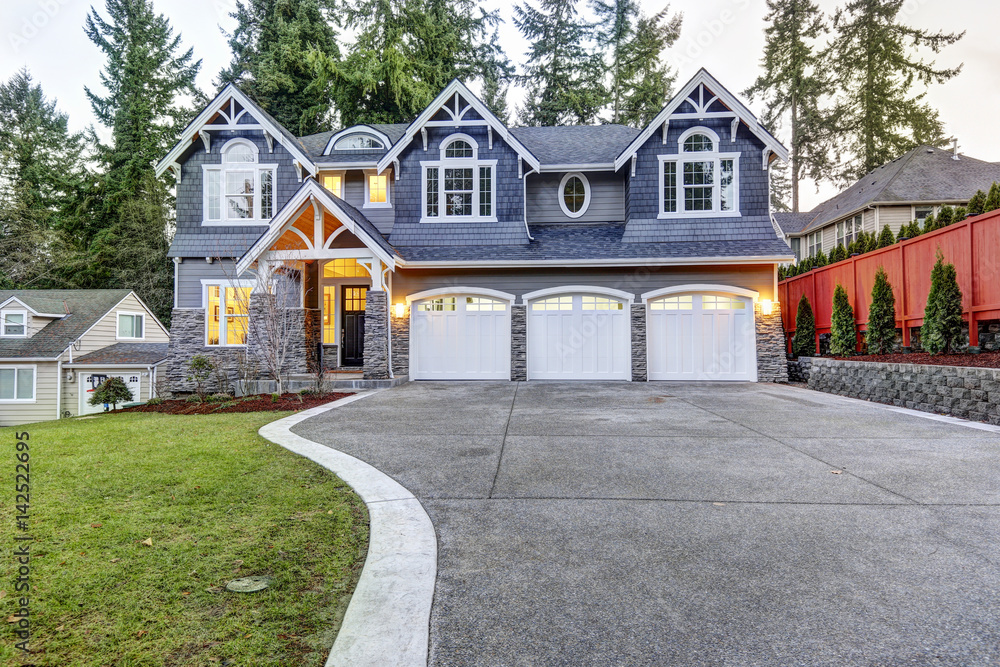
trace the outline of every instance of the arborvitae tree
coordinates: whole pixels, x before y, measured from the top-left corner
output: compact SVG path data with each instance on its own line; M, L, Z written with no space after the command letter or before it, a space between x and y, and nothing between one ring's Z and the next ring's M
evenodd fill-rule
M880 266L876 274L871 294L871 300L865 336L869 354L890 354L894 350L896 333L895 322L895 300L892 288L885 270Z
M60 259L53 256L55 232L70 224L75 202L75 193L83 179L83 134L69 132L66 114L57 110L56 101L47 99L40 85L34 83L28 69L22 69L0 86L0 175L0 255L0 282L6 278L10 287L28 288L53 286L53 269Z
M984 213L1000 209L1000 184L994 182L990 188L984 204Z
M848 252L843 243L839 243L831 252L829 258L830 263L835 263L843 260L848 258Z
M165 254L171 233L164 211L173 205L164 181L155 178L152 165L166 153L194 111L181 107L184 97L202 98L194 83L202 61L193 61L192 49L179 53L180 41L166 17L154 13L151 0L106 0L107 21L93 8L86 20L86 34L105 54L108 60L99 77L107 93L104 97L84 88L98 119L111 130L112 143L98 145L98 158L104 171L94 209L97 221L86 237L77 237L88 257L87 270L76 271L77 286L130 288L135 290L162 320L169 322L173 284L172 268ZM147 258L140 265L131 260L137 255Z
M604 64L600 53L590 50L587 43L593 38L594 25L581 19L577 11L578 0L538 0L538 8L528 3L515 5L513 22L530 44L526 63L519 78L527 87L525 104L519 111L520 122L537 126L593 123L608 99L604 83Z
M937 222L935 217L933 214L929 214L925 219L924 224L919 233L928 233L937 229Z
M854 313L846 290L838 283L835 289L832 306L830 350L834 356L849 356L855 351L857 343Z
M960 206L955 209L953 222L960 222L964 220L968 217L968 211L966 207Z
M936 221L936 228L940 229L941 228L949 225L954 221L955 211L951 206L945 205L940 208Z
M653 16L644 16L637 0L594 0L593 7L597 19L595 33L598 48L602 50L608 67L609 80L607 86L610 109L609 119L611 123L631 125L639 128L647 125L663 106L671 91L675 78L661 58L663 51L673 44L680 35L681 15L670 14L669 5Z
M925 309L924 320L921 330L921 347L930 354L949 353L962 334L962 294L957 282L957 274L953 264L946 264L939 249L937 259L931 273L931 285Z
M897 243L910 238L909 234L910 230L910 224L902 224L896 237Z
M854 240L848 244L847 249L847 256L851 256L856 254L860 254L860 252L858 240Z
M870 252L878 248L878 236L873 232L863 232L865 241L864 248L862 251L864 253Z
M806 177L822 181L829 172L830 126L828 114L822 107L822 101L832 90L823 62L813 45L827 30L825 19L818 6L811 0L767 0L767 7L764 54L762 61L764 73L743 93L752 99L760 96L766 103L765 116L778 120L787 116L790 133L789 151L790 159L791 205L793 211L799 212L799 184Z
M894 244L896 239L888 225L885 225L882 230L877 239L877 248L882 248L890 246Z
M847 154L838 180L850 183L920 144L941 145L946 142L937 112L925 100L926 93L912 94L913 86L945 82L958 74L962 68L937 68L933 62L926 62L915 53L923 47L937 53L944 47L958 41L965 33L932 32L903 25L899 15L905 0L850 0L834 14L835 38L829 46L826 56L833 70L839 92L835 113L838 127L838 143Z
M816 353L815 334L815 321L813 312L807 297L803 294L799 300L796 318L796 326L792 344L793 354L798 357L811 357Z
M985 212L985 207L987 196L983 190L979 189L969 201L967 207L969 216L978 216Z
M230 65L218 75L218 86L234 83L285 127L298 135L314 134L329 129L331 102L330 88L312 85L314 76L306 55L314 50L334 59L340 58L336 35L324 11L325 2L321 0L237 0L235 11L229 15L237 21L236 29L226 36L233 55Z

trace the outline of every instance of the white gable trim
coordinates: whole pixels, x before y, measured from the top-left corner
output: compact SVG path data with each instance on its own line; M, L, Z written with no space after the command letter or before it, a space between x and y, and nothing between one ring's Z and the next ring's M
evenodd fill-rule
M344 129L333 135L328 141L323 152L324 155L331 155L335 145L339 139L352 134L365 134L370 135L382 142L385 149L389 149L393 142L383 133L368 125L356 125Z
M184 151L189 147L195 136L205 128L213 115L224 108L232 98L238 101L244 110L238 117L250 109L260 112L260 108L233 84L227 84L222 90L186 128L175 145L168 154L157 163L155 173L159 178L173 164L177 163ZM236 128L249 130L254 129L262 129L291 153L296 160L312 174L316 174L317 170L311 159L296 145L286 139L278 126L270 121L261 113L256 113L259 124L231 126L217 126L219 130ZM206 150L209 150L210 143L203 138ZM208 126L209 131L213 128Z
M518 140L509 132L507 127L460 81L455 78L407 128L402 138L379 160L377 168L380 173L386 169L425 127L438 125L453 127L460 127L464 124L486 125L517 152L517 154L536 170L540 168L539 160ZM448 109L454 120L448 121L431 121L432 117L454 99L454 109ZM470 108L475 110L485 121L461 120ZM467 103L465 107L458 108L456 95L463 97Z
M39 317L60 319L67 316L67 313L59 314L55 314L41 313L35 310L19 299L15 296L11 296L7 300L0 304L0 308L7 310L11 310L10 306L13 301L19 308L24 309L31 313L34 316Z
M697 106L707 109L716 99L733 111L722 115L730 119L735 114L735 120L741 121L777 156L784 161L788 161L788 151L777 139L761 126L754 115L734 96L704 69L700 69L695 75L626 148L615 160L614 167L616 171L622 168L631 158L649 139L657 129L668 124L671 117L697 91L699 86L704 85L711 89L715 98L706 102L697 99ZM718 114L705 112L700 114L682 114L681 116L695 119L711 117Z

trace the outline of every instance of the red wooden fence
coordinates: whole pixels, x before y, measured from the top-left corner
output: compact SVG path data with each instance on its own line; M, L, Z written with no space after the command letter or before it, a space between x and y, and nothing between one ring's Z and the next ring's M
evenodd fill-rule
M922 325L925 305L930 286L930 274L939 248L947 262L955 265L959 284L963 295L963 318L969 322L970 345L978 346L978 322L1000 318L1000 209L900 243L835 263L779 282L778 291L785 331L789 336L794 332L798 303L804 293L814 309L818 349L820 333L830 333L833 295L838 282L849 294L860 332L866 328L871 291L878 266L883 267L892 286L896 304L896 327L902 329L903 345L910 346L910 328Z

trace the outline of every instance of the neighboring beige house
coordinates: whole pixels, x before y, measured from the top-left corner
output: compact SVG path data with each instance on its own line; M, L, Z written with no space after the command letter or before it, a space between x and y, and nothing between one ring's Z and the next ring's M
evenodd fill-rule
M1000 181L1000 164L982 161L960 154L928 146L920 146L873 171L839 194L804 213L772 213L774 223L799 260L815 255L821 249L828 255L840 242L847 246L862 231L879 233L886 224L897 235L902 226L916 220L921 223L931 213L936 214L942 205L963 206L980 189L987 191L994 181Z
M116 290L0 290L0 427L49 420L101 411L103 406L91 406L86 402L89 391L109 376L123 377L138 402L148 400L152 395L158 365L167 358L168 331L131 290Z

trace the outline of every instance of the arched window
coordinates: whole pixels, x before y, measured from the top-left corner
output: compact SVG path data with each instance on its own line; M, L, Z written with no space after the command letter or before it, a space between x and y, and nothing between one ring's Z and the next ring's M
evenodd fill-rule
M462 139L458 139L450 142L445 149L445 158L474 158L474 151L471 145L466 141Z
M273 189L275 164L259 164L259 147L246 138L234 138L221 147L221 164L203 165L204 179L204 224L265 224L274 214L274 194Z
M714 149L714 142L709 136L703 133L696 133L687 137L683 143L683 152L712 152Z
M491 221L496 219L493 204L495 194L494 173L497 160L479 160L479 145L470 135L458 134L445 138L440 144L440 160L422 162L425 185L423 195L424 214L422 221Z
M583 215L589 207L591 192L589 181L583 173L575 172L564 175L560 182L558 199L560 207L565 215L571 218L577 218Z
M703 216L707 215L730 216L739 215L738 170L740 153L721 153L721 143L718 135L711 129L704 127L695 127L687 130L678 138L678 154L659 155L661 192L659 217Z
M385 147L381 141L369 135L357 133L359 134L351 134L341 138L337 141L334 147L335 150L363 150L384 149Z

